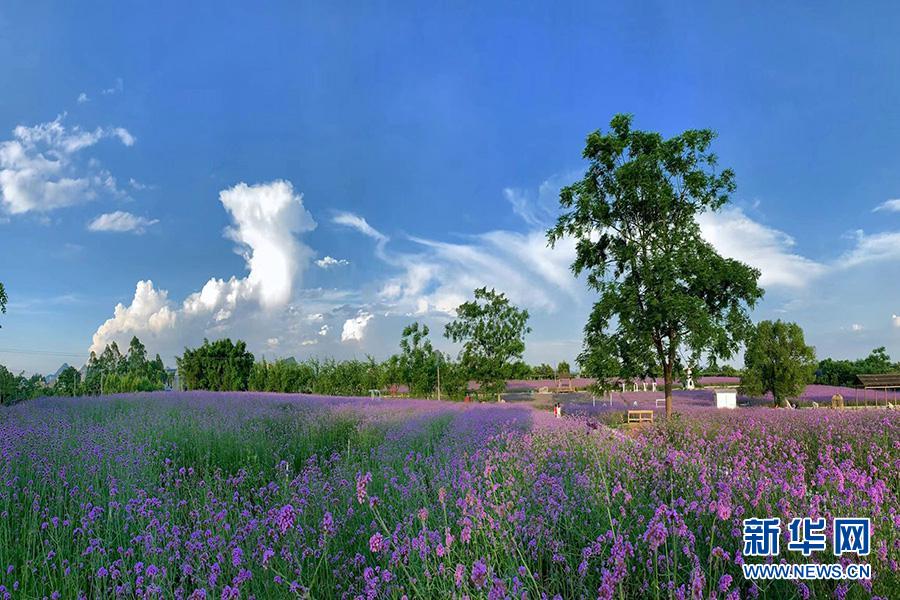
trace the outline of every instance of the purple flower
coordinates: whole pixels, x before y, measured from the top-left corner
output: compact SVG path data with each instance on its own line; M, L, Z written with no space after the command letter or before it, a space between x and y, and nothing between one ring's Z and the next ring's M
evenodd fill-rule
M385 541L383 537L380 533L376 532L370 537L369 542L369 547L372 553L377 553L381 551L385 546Z
M485 582L487 576L488 570L486 563L484 559L480 559L473 563L471 576L471 580L476 587L476 588L481 589Z
M356 493L358 504L364 504L368 494L367 488L372 479L372 475L369 471L364 474L358 473L356 479Z
M322 521L322 525L323 533L329 536L333 536L335 532L334 520L331 512L325 511Z
M283 534L288 530L292 528L294 524L296 516L296 511L292 505L288 504L280 508L275 518L275 522L280 532Z
M455 584L457 588L461 587L466 575L466 567L462 564L457 564L455 568L454 577Z
M269 560L274 557L275 553L273 549L268 547L263 550L262 557L262 563L264 566L268 564Z
M240 597L240 593L238 588L227 585L223 589L221 595L221 600L234 600Z

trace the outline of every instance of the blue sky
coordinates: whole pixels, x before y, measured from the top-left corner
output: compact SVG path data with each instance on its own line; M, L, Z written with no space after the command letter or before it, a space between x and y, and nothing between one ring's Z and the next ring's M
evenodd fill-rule
M0 273L11 299L6 316L0 316L0 362L16 369L51 371L63 360L78 363L91 346L136 334L168 361L185 345L221 335L246 338L257 355L384 356L395 351L401 327L415 318L441 330L451 306L480 284L496 285L533 313L526 358L534 362L575 358L592 296L566 269L570 249L546 250L541 233L556 213L557 188L579 176L583 138L618 112L633 112L638 127L673 134L692 126L716 129L719 160L738 173L733 207L702 222L703 231L721 251L761 267L767 296L753 318L784 318L801 322L820 356L854 357L880 345L900 356L900 204L900 138L900 41L894 33L900 10L889 3L862 11L830 4L810 6L643 3L526 4L474 3L469 8L390 3L312 5L292 2L226 7L221 3L56 3L12 1L0 7Z

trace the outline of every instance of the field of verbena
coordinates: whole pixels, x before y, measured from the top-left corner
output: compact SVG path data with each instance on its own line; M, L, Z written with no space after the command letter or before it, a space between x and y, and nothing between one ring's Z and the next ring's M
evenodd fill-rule
M193 393L90 399L47 399L0 409L0 598L80 597L233 598L311 597L632 598L841 598L898 597L900 548L900 414L882 409L845 411L744 409L736 413L694 410L673 422L626 435L579 417L559 420L523 405L482 405L248 394ZM751 516L871 517L873 523L872 580L860 583L812 582L747 583L741 575L741 519ZM781 560L809 562L784 547ZM830 553L812 560L834 562Z

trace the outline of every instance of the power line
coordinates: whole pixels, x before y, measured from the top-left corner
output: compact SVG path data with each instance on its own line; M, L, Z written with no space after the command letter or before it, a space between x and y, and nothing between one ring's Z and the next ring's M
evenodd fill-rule
M85 353L80 353L57 351L50 350L28 349L4 348L0 348L0 353L13 354L49 355L76 357L81 357L85 356Z

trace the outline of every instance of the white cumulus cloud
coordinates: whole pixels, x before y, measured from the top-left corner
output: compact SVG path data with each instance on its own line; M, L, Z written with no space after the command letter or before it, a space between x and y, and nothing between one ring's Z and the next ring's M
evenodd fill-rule
M92 350L99 351L110 341L121 341L133 334L148 333L169 333L168 347L177 349L179 345L196 343L207 333L225 332L234 327L245 326L261 336L260 323L265 323L274 330L283 330L293 322L289 301L313 255L312 250L297 239L297 235L311 230L317 225L288 181L280 181L251 186L241 183L220 193L220 201L231 217L232 225L225 230L225 237L237 243L236 251L245 259L248 273L245 277L211 278L199 290L187 296L179 308L169 302L167 291L154 289L152 282L139 282L131 306L118 305L113 317L100 326L93 338ZM169 325L171 331L165 332L161 324ZM180 324L177 330L171 328L176 321Z
M337 259L327 255L322 258L315 261L316 265L321 268L326 269L339 266L344 266L349 264L349 261L342 259Z
M307 265L313 254L309 247L296 240L295 235L313 230L317 224L302 204L302 195L294 193L292 184L282 179L271 183L251 186L241 183L220 193L220 200L231 216L234 224L226 230L226 236L239 244L238 252L245 258L250 273L246 281L258 292L261 304L268 308L284 305L290 298L294 280Z
M114 310L114 315L100 326L93 336L91 351L100 353L107 343L116 340L125 343L131 335L148 333L159 334L174 327L177 320L177 316L168 299L168 291L155 289L151 280L137 282L133 299L128 307L121 303L117 304Z
M132 146L136 139L124 128L97 128L93 130L84 130L77 126L68 127L63 123L65 115L60 115L55 120L33 126L18 125L13 131L12 139L0 142L0 207L10 214L21 214L29 212L45 212L95 199L103 192L118 196L124 195L118 188L114 177L107 171L96 166L96 160L80 161L79 154L107 138L117 139L125 146Z
M370 313L362 311L355 317L345 320L343 327L341 337L341 342L356 341L361 341L365 335L365 331L370 321L374 316Z
M102 214L93 219L88 225L88 230L96 232L129 232L137 234L143 234L148 227L158 223L158 219L151 219L144 217L137 216L131 213L123 211L114 211L116 212Z

